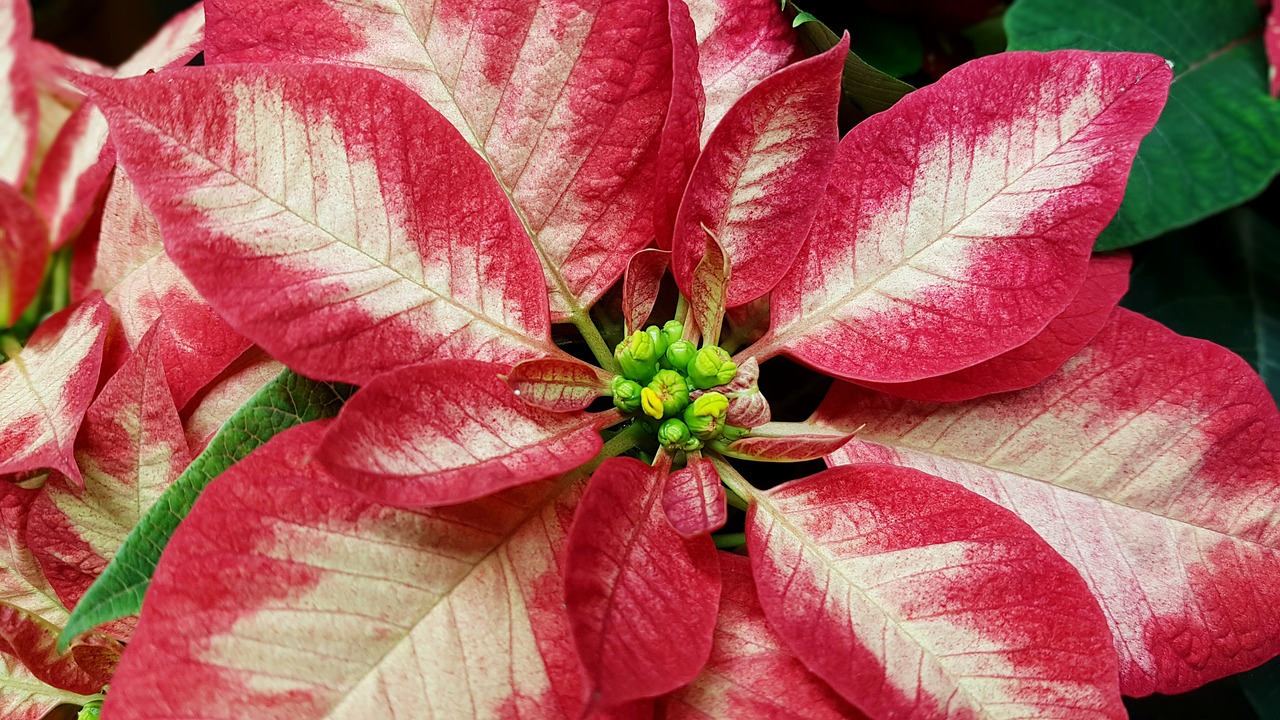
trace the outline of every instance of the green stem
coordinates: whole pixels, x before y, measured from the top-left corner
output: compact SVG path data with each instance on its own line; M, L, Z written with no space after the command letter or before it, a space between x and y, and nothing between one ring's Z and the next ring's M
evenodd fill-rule
M726 499L730 505L745 510L758 493L756 489L722 457L713 453L707 453L706 458L712 462L721 478L722 482L730 492L726 494Z
M0 333L0 351L6 358L10 359L17 358L23 347L14 336L8 333Z
M51 312L57 312L63 309L69 304L70 292L71 248L66 247L53 254L51 281Z
M616 374L620 371L612 353L600 332L591 319L588 311L582 311L573 314L571 318L572 322L578 329L601 367L607 371Z
M678 321L685 325L689 323L688 313L689 315L689 303L686 297L681 292L678 296L677 304L672 318Z
M746 538L745 533L726 533L712 536L715 546L720 549L732 549L740 547L746 544Z
M588 473L592 472L606 460L617 456L634 448L647 435L647 430L641 423L637 422L625 428L616 435L605 442L601 449L593 459L579 469Z

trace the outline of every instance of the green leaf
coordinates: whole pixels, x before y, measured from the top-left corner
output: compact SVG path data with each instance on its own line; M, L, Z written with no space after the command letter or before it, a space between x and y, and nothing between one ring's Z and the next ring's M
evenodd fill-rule
M1280 169L1280 106L1267 95L1267 64L1261 39L1262 19L1255 2L1241 0L1019 0L1005 15L1010 50L1044 50L1072 48L1100 51L1138 51L1159 54L1172 62L1175 75L1167 106L1154 130L1143 142L1133 166L1125 199L1116 217L1097 240L1099 251L1132 245L1215 214L1260 193Z
M334 416L354 388L344 385L312 381L287 369L260 390L224 424L205 449L146 513L104 571L77 605L59 639L59 651L64 651L72 639L95 626L140 612L145 593L164 547L205 487L217 476L280 432L306 422Z
M1245 358L1259 372L1274 396L1280 397L1280 228L1249 208L1239 208L1175 233L1136 251L1130 291L1121 304L1161 322L1181 334L1207 339L1226 347Z
M889 108L900 98L915 88L873 67L851 51L846 58L842 79L841 118L851 117L854 124L871 115ZM794 23L799 16L808 18L797 29L801 45L809 56L813 56L824 52L837 44L840 38L831 29L808 13L804 12L789 2L785 7L785 11Z

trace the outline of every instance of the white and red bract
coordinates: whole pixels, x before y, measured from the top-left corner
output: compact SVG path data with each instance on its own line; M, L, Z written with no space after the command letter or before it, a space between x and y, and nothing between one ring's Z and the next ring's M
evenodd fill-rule
M1130 311L1116 310L1106 329L1047 381L1016 394L950 405L907 402L848 385L839 385L818 412L819 422L845 427L866 424L856 439L833 456L834 462L893 462L947 478L1013 511L1080 571L1105 610L1120 660L1121 688L1127 694L1176 693L1254 666L1280 653L1280 571L1280 539L1273 510L1280 495L1280 415L1262 383L1242 359L1216 345L1179 336Z
M0 324L10 325L16 322L37 292L43 276L49 248L45 224L38 214L16 188L0 181Z
M488 162L523 221L523 227L544 262L552 316L562 321L590 306L621 276L630 257L668 229L697 147L701 84L697 83L693 25L683 4L657 0L563 2L559 0L424 0L412 3L355 3L321 0L277 4L246 0L221 0L209 3L209 62L332 62L378 69L410 86L439 111Z
M1126 253L1096 255L1090 262L1087 276L1074 300L1037 335L1026 343L984 362L947 374L906 383L876 383L863 381L858 384L907 399L946 402L958 402L997 393L1023 389L1042 381L1083 348L1104 326L1120 299L1128 289L1128 278L1131 262Z
M723 585L720 607L711 655L701 674L688 685L666 698L664 720L714 720L718 718L776 718L780 720L866 720L864 716L808 670L786 647L769 625L758 600L749 559L727 553L719 553Z
M1052 53L1006 53L973 60L854 128L841 143L826 198L796 264L772 293L772 329L746 353L762 359L783 352L830 374L856 380L904 382L961 370L1028 342L1071 302L1084 278L1093 241L1119 206L1137 144L1156 122L1172 77L1168 65L1156 56L1063 51Z
M1026 717L1127 718L1120 700L1115 659L1103 614L1078 573L1016 516L955 485L914 470L886 465L863 464L833 469L759 495L747 518L748 541L760 602L771 625L808 667L872 718Z
M685 538L669 525L663 504L665 465L652 467L632 458L610 458L595 471L580 504L565 549L565 602L579 655L587 671L594 703L603 710L635 700L653 697L682 687L697 675L709 656L720 590L719 566L715 546L709 535Z
M19 189L24 185L36 147L37 117L38 111L36 90L30 67L26 60L32 40L32 20L27 0L0 0L0 182Z
M167 383L157 325L146 335L128 362L108 381L86 413L76 443L76 464L84 474L83 488L60 477L51 477L32 505L27 539L49 582L65 606L73 608L114 555L143 513L190 463L191 457L176 406Z
M564 606L559 556L582 482L569 478L530 485L472 503L418 513L373 503L337 485L309 456L326 430L321 422L289 430L215 480L171 541L151 585L137 634L115 677L103 714L124 719L154 717L154 713L234 719L251 707L255 717L267 719L386 716L409 709L430 718L497 717L579 718L585 704L582 669L575 654Z
M156 326L157 344L176 407L182 408L188 400L245 351L250 342L230 327L198 293L165 252L160 230L153 215L143 204L124 171L116 172L104 201L94 260L87 289L101 291L113 311L113 325L106 344L103 376L113 375L131 354L138 352L142 338Z
M105 185L115 164L114 148L108 141L107 124L100 111L89 102L79 106L64 123L45 157L35 189L35 203L49 224L50 240L54 247L60 247L74 237L100 201L100 192ZM205 12L198 1L193 7L176 15L143 47L113 71L104 71L101 76L122 78L137 76L153 71L185 64L202 49Z
M100 295L95 294L80 303L64 310L45 321L21 350L0 367L0 408L5 409L0 421L0 477L40 469L54 469L80 483L81 475L72 454L72 446L82 419L96 389L109 313Z
M187 68L120 82L84 78L113 125L121 162L168 239L167 252L197 288L233 327L299 372L322 379L362 383L383 372L441 355L508 362L550 354L547 302L533 248L488 168L440 114L400 84L368 70L298 65Z

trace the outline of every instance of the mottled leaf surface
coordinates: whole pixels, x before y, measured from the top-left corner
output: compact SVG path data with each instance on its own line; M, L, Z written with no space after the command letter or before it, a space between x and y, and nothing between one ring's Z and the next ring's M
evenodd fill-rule
M811 670L871 717L928 718L1125 718L1111 642L1101 610L1077 571L1012 513L956 485L911 469L875 463L833 469L756 495L747 520L748 546L761 605L772 627Z
M378 501L409 508L452 504L482 497L503 489L567 472L591 459L601 447L597 415L581 412L555 412L528 405L502 380L503 366L473 361L443 360L407 368L381 376L360 390L342 410L316 456L343 484Z
M85 300L56 314L43 322L22 349L0 366L0 475L44 468L55 469L78 482L81 476L71 452L76 433L97 386L103 341L107 328L109 312L100 295L94 294Z
M478 502L420 513L374 504L341 487L306 457L325 429L312 424L281 435L215 481L176 534L159 567L135 638L117 673L103 715L124 719L163 715L234 720L245 717L297 720L345 717L384 717L411 708L415 717L446 719L502 717L579 718L585 694L563 607L559 555L581 482L572 478L522 487Z
M720 589L718 555L711 537L682 538L669 524L663 508L665 473L632 458L613 458L605 461L593 474L571 528L565 550L565 601L577 648L599 708L612 708L640 698L656 696L676 689L696 677L710 651Z
M151 506L190 464L191 456L165 374L158 333L154 329L143 338L131 359L108 381L86 413L77 438L75 457L84 477L83 488L57 475L50 478L33 504L26 538L50 583L65 606L74 608Z
M848 43L842 42L824 54L785 67L757 84L733 105L711 135L691 174L675 223L672 252L672 273L686 294L694 293L696 267L704 256L708 232L722 246L731 266L723 296L726 306L740 306L769 292L791 265L799 249L796 238L805 234L820 204L811 201L825 186L839 138L837 124L840 71Z
M697 62L705 96L705 106L701 140L704 146L711 133L735 102L762 80L793 61L801 58L795 32L773 0L691 0L688 4L697 33L698 55Z
M142 201L122 169L115 173L103 205L94 263L87 287L101 291L113 311L113 332L108 336L103 374L114 373L139 344L143 336L155 325L166 374L176 405L180 408L249 347L249 341L230 327L198 293L166 253L157 221Z
M697 151L697 84L693 26L681 5L661 0L568 1L558 0L423 0L411 3L385 2L217 0L208 4L210 62L333 62L378 69L407 84L440 111L492 167L544 264L553 317L561 321L591 305L621 276L631 255L665 233L684 183L683 155Z
M688 685L665 698L664 720L716 720L720 718L776 718L780 720L866 720L864 716L806 668L770 627L759 602L748 558L723 552L719 554L723 587L711 655L699 676Z
M1048 377L1090 341L1104 326L1116 305L1128 288L1131 261L1126 253L1098 255L1090 261L1087 277L1079 292L1068 307L1027 343L979 364L951 373L907 383L859 383L868 387L908 399L945 402L956 402L1029 387Z
M0 181L16 188L23 187L36 145L38 104L28 56L33 30L30 6L27 0L1 0L0 5Z
M1255 665L1280 653L1280 542L1277 538L1280 464L1280 413L1260 380L1241 358L1213 344L1180 336L1134 313L1119 308L1102 333L1050 378L1028 390L957 404L928 404L901 400L840 383L819 408L818 421L845 428L866 424L857 437L832 457L832 462L887 462L913 467L960 484L1015 512L1081 572L1105 611L1118 655L1122 690L1130 696L1182 692Z
M312 381L286 369L226 421L210 443L151 507L134 528L106 569L77 606L60 640L63 646L79 634L103 623L138 613L162 551L178 526L209 482L280 432L299 424L334 416L351 389L347 387Z
M440 114L401 84L369 70L313 65L188 67L125 81L82 80L107 115L126 172L159 222L168 254L215 309L236 329L294 369L320 379L361 383L384 371L437 357L462 356L510 362L550 353L548 306L534 249L489 169Z
M1119 205L1133 155L1160 112L1171 73L1155 55L1063 53L1007 53L973 60L855 127L842 141L823 205L797 262L772 293L772 326L768 334L743 354L763 359L783 351L810 366L840 377L879 382L905 382L963 369L1026 343L1069 305L1084 281L1093 240Z

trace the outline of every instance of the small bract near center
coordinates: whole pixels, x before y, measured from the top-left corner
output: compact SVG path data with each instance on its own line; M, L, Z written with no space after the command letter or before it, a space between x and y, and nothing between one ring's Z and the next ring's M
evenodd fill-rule
M726 425L730 399L712 389L730 384L737 375L738 368L726 351L716 345L698 349L694 343L683 339L684 325L672 319L659 328L655 325L633 333L616 346L614 354L623 373L612 379L611 390L615 407L651 427L660 445L672 450L694 451L726 433L739 434L746 431Z

